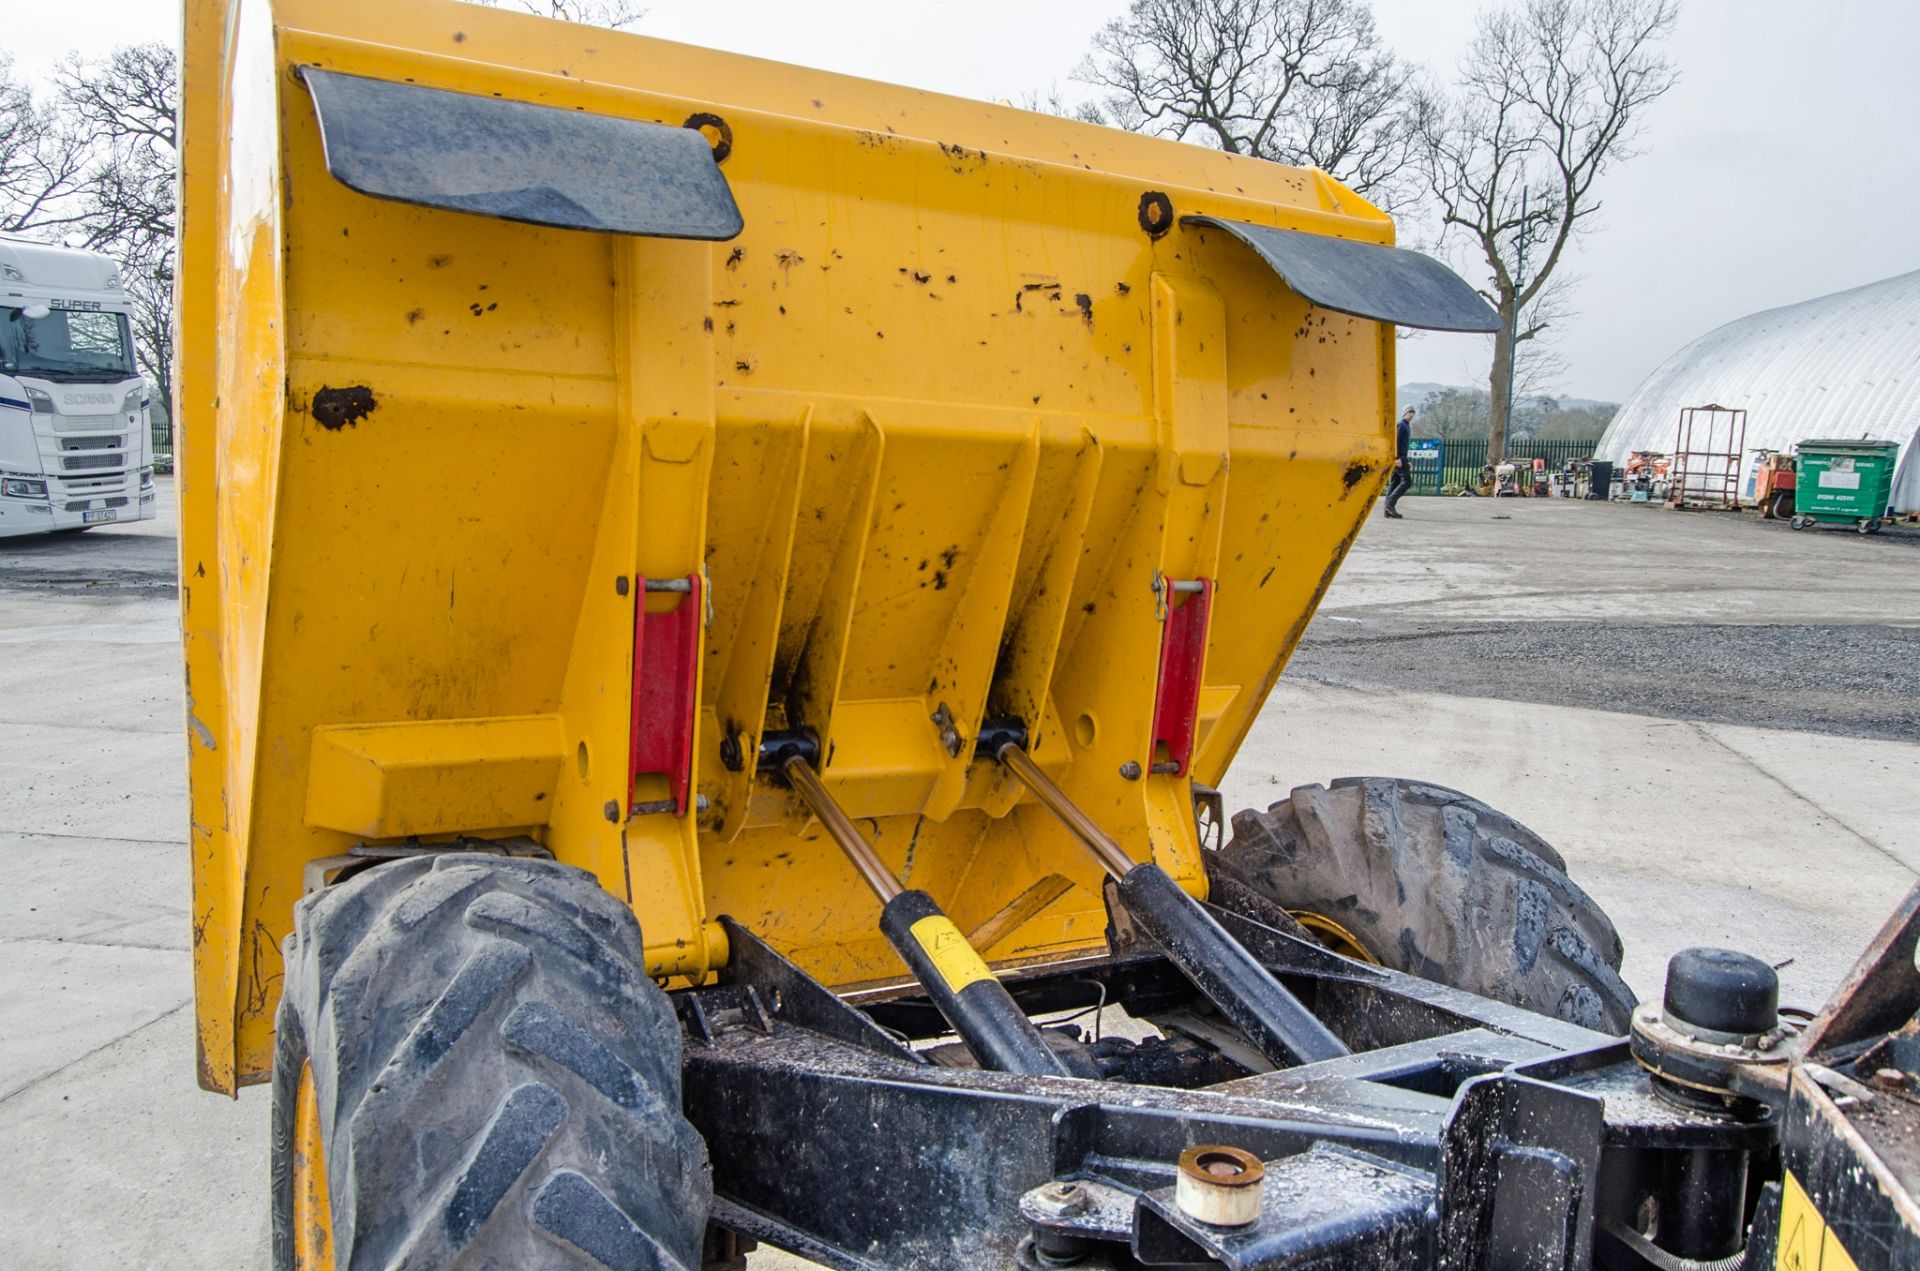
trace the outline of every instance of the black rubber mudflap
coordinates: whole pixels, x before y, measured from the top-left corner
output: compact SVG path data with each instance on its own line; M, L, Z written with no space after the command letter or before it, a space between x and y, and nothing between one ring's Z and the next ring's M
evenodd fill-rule
M300 1069L311 1060L333 1210L335 1265L344 1271L420 1267L695 1268L712 1194L704 1146L680 1110L681 1034L664 994L645 974L640 932L631 913L583 871L543 861L448 855L386 864L300 902L288 946L275 1067L273 1191L275 1265L293 1267L291 1148Z
M1300 787L1265 812L1246 810L1233 816L1231 842L1209 858L1210 874L1238 883L1288 910L1316 911L1342 924L1387 966L1608 1033L1624 1034L1636 1000L1618 973L1623 947L1614 926L1597 904L1568 878L1561 856L1524 825L1457 791L1420 782L1370 777Z

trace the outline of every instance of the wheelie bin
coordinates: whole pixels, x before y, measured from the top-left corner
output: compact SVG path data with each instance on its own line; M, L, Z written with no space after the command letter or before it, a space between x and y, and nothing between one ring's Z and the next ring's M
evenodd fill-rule
M1898 454L1898 443L1889 441L1847 440L1810 440L1797 444L1796 514L1790 522L1796 531L1814 523L1854 526L1862 535L1877 532L1883 523L1889 503Z

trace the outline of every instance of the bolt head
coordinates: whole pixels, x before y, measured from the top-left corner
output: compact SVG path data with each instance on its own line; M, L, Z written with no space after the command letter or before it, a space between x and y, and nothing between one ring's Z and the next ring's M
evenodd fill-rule
M1048 1184L1038 1189L1034 1196L1034 1206L1042 1215L1053 1218L1067 1218L1085 1211L1089 1207L1091 1199L1084 1186L1078 1182L1062 1181Z

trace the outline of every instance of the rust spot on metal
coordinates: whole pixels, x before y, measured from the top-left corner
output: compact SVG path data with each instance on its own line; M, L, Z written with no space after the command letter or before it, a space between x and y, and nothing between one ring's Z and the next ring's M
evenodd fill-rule
M424 318L424 310L416 308L409 311L405 316L406 322L410 325L416 324Z
M1093 317L1091 296L1086 293L1075 293L1074 300L1083 320L1090 328L1093 324Z
M1155 240L1164 235L1172 228L1174 221L1173 207L1169 196L1160 191L1149 191L1142 194L1138 206L1138 220L1140 227Z
M310 407L310 414L322 427L334 432L356 423L373 412L377 404L370 388L363 386L336 388L324 386L314 394Z
M1342 477L1346 492L1350 492L1374 470L1372 464L1357 460L1348 465Z
M723 163L730 155L733 142L733 133L729 124L719 115L709 112L696 112L686 119L683 126L701 132L708 140L712 148L715 164Z
M724 262L727 269L736 269L744 257L744 249L736 246L730 253Z
M1015 302L1015 308L1017 312L1024 312L1024 300L1027 294L1044 291L1051 292L1056 299L1061 289L1061 284L1054 282L1035 282L1022 284L1020 291L1016 293Z

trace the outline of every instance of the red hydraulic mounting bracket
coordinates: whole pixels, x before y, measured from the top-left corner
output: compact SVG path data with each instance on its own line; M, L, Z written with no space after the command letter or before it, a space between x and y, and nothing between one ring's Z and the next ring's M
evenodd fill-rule
M649 580L637 577L634 635L628 815L665 811L684 817L688 807L697 701L697 676L705 614L704 578L697 573L683 578ZM663 774L668 780L670 799L655 804L632 801L638 775ZM675 609L657 613L646 612L648 593L680 593L683 598Z
M1186 776L1195 740L1203 663L1207 642L1213 584L1209 579L1171 580L1156 573L1153 585L1156 595L1156 614L1164 624L1151 740L1152 772Z

